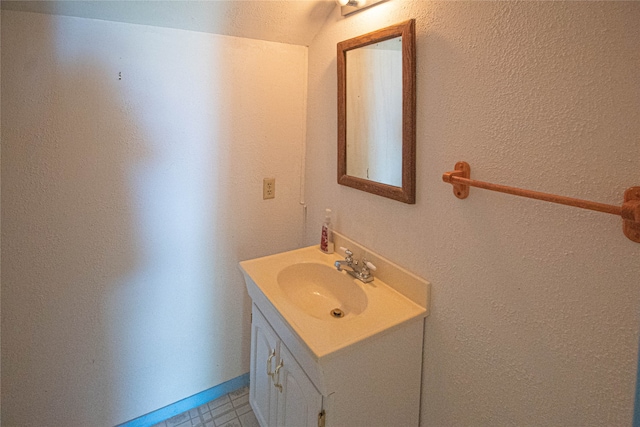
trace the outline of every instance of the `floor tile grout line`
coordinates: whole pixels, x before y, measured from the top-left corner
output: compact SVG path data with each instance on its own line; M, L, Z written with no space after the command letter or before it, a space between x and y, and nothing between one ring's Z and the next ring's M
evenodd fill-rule
M237 390L228 393L202 405L184 412L155 425L154 427L185 427L189 426L216 427L226 427L237 426L248 427L258 426L257 421L250 406L248 397L249 391L248 385ZM213 416L213 411L227 405L231 406L226 410ZM219 403L214 407L208 405L213 401ZM219 425L215 420L221 420L224 416L224 420ZM210 418L204 419L207 412ZM193 410L197 415L192 416Z

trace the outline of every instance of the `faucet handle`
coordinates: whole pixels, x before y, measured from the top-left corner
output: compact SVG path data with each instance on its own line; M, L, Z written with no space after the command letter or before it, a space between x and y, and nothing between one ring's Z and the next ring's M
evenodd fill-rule
M346 257L348 258L352 257L353 253L350 249L344 247L340 247L340 250L345 253Z
M374 279L371 273L371 272L376 270L377 268L375 265L363 258L362 261L362 266L359 275L361 280L362 280L366 283Z

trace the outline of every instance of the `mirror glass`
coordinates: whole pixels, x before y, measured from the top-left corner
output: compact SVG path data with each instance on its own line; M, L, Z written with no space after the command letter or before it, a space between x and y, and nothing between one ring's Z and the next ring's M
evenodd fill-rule
M415 203L415 47L414 20L402 23L338 43L338 180L340 184L408 203Z
M402 185L402 37L393 38L346 52L347 71L346 78L346 115L347 123L346 128L347 174L353 176L398 187Z

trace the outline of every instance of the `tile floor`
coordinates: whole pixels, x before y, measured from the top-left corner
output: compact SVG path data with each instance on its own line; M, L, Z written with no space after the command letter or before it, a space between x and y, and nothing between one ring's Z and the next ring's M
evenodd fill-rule
M249 404L249 387L245 387L229 393L217 399L207 403L201 406L180 414L153 426L154 427L260 427Z

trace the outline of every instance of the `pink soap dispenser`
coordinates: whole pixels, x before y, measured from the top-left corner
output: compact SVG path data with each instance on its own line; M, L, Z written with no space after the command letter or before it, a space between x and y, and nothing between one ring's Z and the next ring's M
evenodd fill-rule
M331 210L326 208L325 213L325 218L324 222L322 226L321 239L320 248L324 253L331 254L334 252L334 245L332 232L331 225Z

